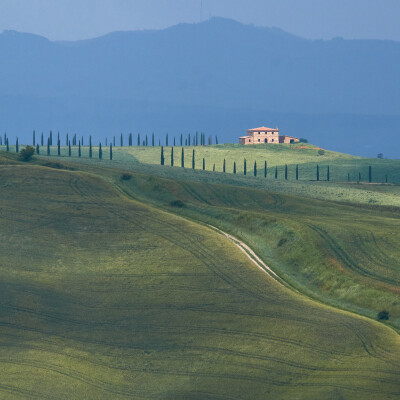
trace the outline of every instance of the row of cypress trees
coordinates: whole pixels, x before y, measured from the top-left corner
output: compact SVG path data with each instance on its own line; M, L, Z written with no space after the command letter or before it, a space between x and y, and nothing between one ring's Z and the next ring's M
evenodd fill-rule
M200 133L196 132L194 135L188 134L186 137L182 134L177 138L173 136L170 144L170 138L167 132L165 136L165 145L167 146L171 145L176 146L179 140L180 146L199 146L197 145L205 146L206 144L211 145L213 144L213 138L210 134L207 138L205 133ZM156 146L156 140L153 132L150 138L150 140L147 134L141 137L141 133L137 133L136 146ZM72 146L78 146L80 142L82 147L84 144L84 138L82 135L79 141L79 139L76 133L71 137L68 132L66 133L65 140L65 146L69 146L70 142ZM39 138L37 138L35 129L33 130L32 139L32 144L35 148L38 143L41 147L45 145L45 138L43 132L41 134ZM50 130L48 137L49 144L52 146L56 143L61 142L60 133L57 133L57 140L53 142L53 132ZM111 144L115 147L117 145L116 136L113 136L112 140L105 139L105 145ZM128 136L128 146L134 146L134 138L131 132ZM125 142L124 139L124 135L121 133L119 140L120 147L123 147ZM4 132L4 145L6 145L7 139L7 134ZM218 139L218 135L214 137L215 144L219 144ZM3 145L3 137L0 136L0 145ZM158 146L161 146L161 141L159 138L158 142Z
M193 136L189 133L185 138L182 133L178 139L174 136L171 139L171 145L176 146L178 140L179 140L181 146L190 146L207 145L213 145L213 137L210 135L207 140L205 133L200 133L196 132ZM150 140L147 134L141 138L141 134L137 133L136 146L156 146L156 141L154 133L152 133ZM65 139L65 145L68 146L71 141L72 146L77 146L79 140L76 133L71 138L67 132ZM134 138L132 132L128 136L128 146L134 146ZM116 144L116 136L113 136L112 140L105 139L105 145L107 146L109 141L115 148ZM32 142L33 146L39 144L36 139L36 132L34 129L33 133ZM123 147L125 142L122 132L120 135L119 142L120 146ZM53 132L50 130L49 136L50 146L53 146ZM169 134L166 132L165 139L165 145L169 147ZM44 146L44 136L42 131L40 139L40 146ZM60 140L60 134L58 131L57 138L57 144ZM218 137L215 135L215 144L218 144ZM82 146L84 144L82 135L80 142ZM158 145L161 146L161 139L158 140ZM6 143L6 133L5 135L4 143ZM0 137L0 146L2 140Z
M318 163L316 166L316 181L321 181L321 169ZM328 165L325 172L326 172L325 178L326 182L331 180L331 173L330 166ZM185 158L184 147L182 147L181 152L181 167L184 168L185 166ZM243 175L248 175L247 166L247 161L248 160L244 159L243 164ZM164 147L162 145L161 150L161 165L165 165ZM368 166L368 180L371 184L372 180L372 166ZM174 166L174 147L171 147L171 156L170 166ZM253 176L257 177L258 173L257 163L255 160L253 168ZM264 177L267 178L268 174L268 170L267 161L264 161ZM288 165L286 164L284 168L284 179L288 181ZM195 169L195 151L193 148L192 153L192 169ZM295 180L299 180L299 165L296 165L295 170ZM226 174L226 161L224 158L222 166L222 172ZM237 165L235 160L233 166L233 174L237 174ZM278 180L278 167L275 167L274 174L274 178ZM202 160L202 169L206 171L206 162L204 157ZM358 178L358 182L362 180L361 174L359 171ZM348 175L348 180L350 183L350 172ZM213 164L213 171L215 171L215 164ZM387 174L385 177L387 183Z

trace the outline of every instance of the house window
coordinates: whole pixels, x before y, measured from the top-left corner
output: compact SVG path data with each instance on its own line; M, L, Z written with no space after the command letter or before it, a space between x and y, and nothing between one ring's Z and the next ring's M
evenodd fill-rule
M258 139L258 142L260 142L260 139Z

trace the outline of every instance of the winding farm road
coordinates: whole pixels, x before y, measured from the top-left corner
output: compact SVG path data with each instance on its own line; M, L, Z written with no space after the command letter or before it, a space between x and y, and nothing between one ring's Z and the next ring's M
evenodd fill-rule
M251 248L242 241L235 237L227 233L212 225L207 225L212 229L232 242L254 263L257 267L267 274L279 284L279 285L284 286L281 282L281 278L269 267L259 258Z

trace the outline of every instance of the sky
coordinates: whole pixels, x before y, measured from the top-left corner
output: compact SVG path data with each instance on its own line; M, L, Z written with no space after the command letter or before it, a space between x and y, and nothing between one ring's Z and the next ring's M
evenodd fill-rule
M400 0L0 0L0 33L4 30L13 30L38 34L53 40L77 40L100 36L113 31L124 30L159 29L185 22L192 23L203 21L212 16L226 17L248 24L253 24L257 26L276 27L305 38L316 39L329 39L335 37L341 37L351 39L388 39L400 41L399 19L400 15Z

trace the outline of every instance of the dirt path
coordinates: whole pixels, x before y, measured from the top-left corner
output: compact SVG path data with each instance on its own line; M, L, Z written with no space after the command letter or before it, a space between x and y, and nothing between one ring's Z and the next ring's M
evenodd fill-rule
M281 280L278 275L259 258L249 246L235 237L223 231L212 225L207 225L217 232L235 244L254 264L265 273L267 274L279 284L279 285L284 286L281 282Z

